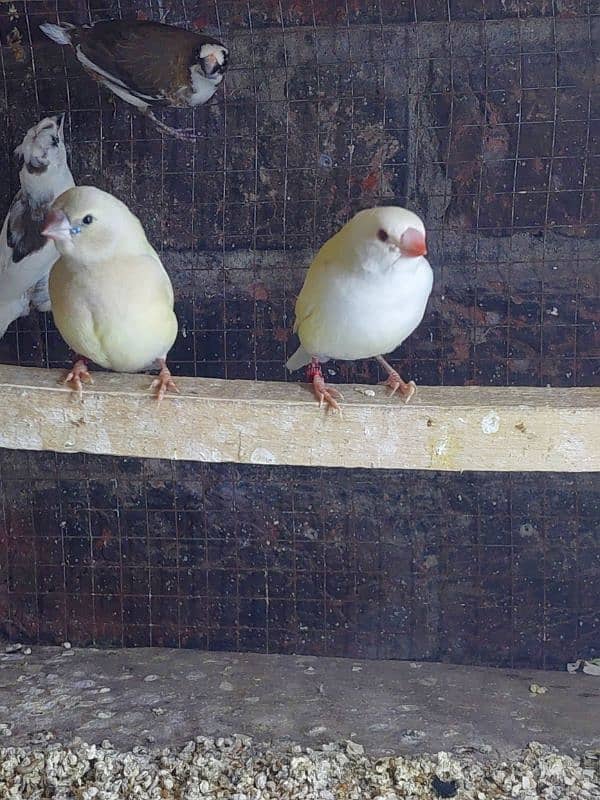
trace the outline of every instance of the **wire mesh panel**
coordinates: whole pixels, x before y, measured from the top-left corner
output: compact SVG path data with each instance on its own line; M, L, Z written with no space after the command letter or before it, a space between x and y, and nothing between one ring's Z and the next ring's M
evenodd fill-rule
M154 645L364 657L437 659L502 666L560 667L576 656L598 655L600 597L598 527L600 476L456 474L208 465L4 451L1 461L5 519L0 525L2 629L18 640L128 646Z
M436 284L424 321L390 361L419 384L599 385L600 91L595 80L600 39L600 5L576 0L418 0L292 0L82 3L31 1L0 4L3 131L0 196L6 211L19 183L12 152L30 125L47 113L67 110L66 132L74 180L112 191L139 215L174 282L180 333L170 359L175 374L289 381L283 364L297 344L291 332L294 302L313 252L357 210L371 205L406 204L424 218ZM85 460L83 473L76 458L4 454L4 606L12 635L132 644L149 643L387 656L442 657L485 663L552 665L599 646L596 478L411 475L153 465L135 461ZM157 20L218 35L232 50L224 88L203 108L163 111L164 121L198 134L195 144L163 137L150 123L89 79L69 49L51 43L37 28L41 21L83 22L119 17ZM33 314L14 323L0 342L1 362L64 367L69 355L49 315ZM380 378L376 361L326 364L329 380L367 382Z

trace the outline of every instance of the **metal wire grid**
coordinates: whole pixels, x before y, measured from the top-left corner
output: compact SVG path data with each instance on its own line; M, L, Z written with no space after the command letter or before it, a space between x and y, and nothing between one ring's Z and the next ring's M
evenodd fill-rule
M542 487L536 475L403 475L355 470L295 470L192 464L4 451L1 456L3 513L0 523L10 534L0 536L0 608L3 630L18 640L110 645L159 645L373 657L441 659L498 666L563 667L566 660L598 654L598 542L593 538L598 509L598 475L546 476Z
M253 496L265 475L241 475L216 467L205 467L202 479L203 512L197 512L198 498L159 497L162 484L173 482L176 469L178 487L185 483L185 466L146 463L85 460L87 473L82 485L77 475L81 465L53 454L28 456L28 469L50 478L47 486L31 485L30 470L19 489L17 475L5 470L3 487L4 523L8 527L14 524L12 505L24 512L22 532L26 540L27 570L19 573L19 551L4 554L2 561L10 564L17 593L9 591L9 627L17 630L19 623L33 625L32 634L46 640L61 633L75 641L126 644L165 644L260 649L273 652L288 649L306 652L357 655L424 657L452 653L454 658L484 663L556 665L569 647L588 646L594 635L595 614L589 592L595 579L594 556L584 522L594 523L584 476L575 501L567 499L574 490L559 476L551 480L550 494L555 491L559 501L547 500L543 510L528 509L522 519L521 475L501 482L501 491L496 493L491 476L481 482L479 504L468 512L453 516L442 539L434 534L441 522L427 502L427 496L439 506L435 488L452 479L428 476L418 492L418 476L404 491L394 478L394 499L400 491L406 514L406 530L411 531L411 553L404 552L405 543L381 509L382 492L371 485L372 498L377 496L377 508L369 504L368 477L325 472L301 476L297 471L273 470L267 477L266 489L275 517L281 516L289 542L280 548L259 549L254 539L264 527L264 519L250 520L252 506L243 495ZM262 377L260 354L270 351L259 348L258 332L265 316L263 295L281 292L273 302L281 319L290 323L291 304L311 250L325 238L327 227L343 222L359 204L386 201L383 191L385 170L398 167L383 160L377 165L378 183L365 196L355 195L354 175L362 181L371 174L371 162L354 157L365 122L361 109L365 78L354 73L358 60L352 50L346 58L329 57L317 68L314 83L317 101L286 98L284 133L271 139L283 144L283 183L275 197L282 208L281 247L272 252L259 233L261 166L259 156L261 110L282 100L262 99L265 69L260 51L277 27L283 45L283 64L271 64L271 77L282 71L289 86L299 65L293 57L298 26L288 24L291 14L301 14L301 31L310 32L317 46L338 46L341 33L350 40L357 28L351 19L355 3L311 3L308 14L280 1L267 7L261 20L253 17L260 3L222 2L202 5L202 11L211 14L210 22L233 46L243 38L251 42L249 67L251 79L245 90L253 112L248 122L253 155L248 169L235 169L238 140L244 142L237 107L236 85L245 88L243 79L236 83L235 73L243 73L243 67L232 66L233 89L222 96L222 152L212 172L219 180L221 239L217 236L206 250L195 244L200 231L195 213L190 216L192 252L174 255L168 246L161 250L179 288L192 286L188 335L192 335L192 354L178 364L181 371L202 372L204 351L196 334L205 332L207 312L214 315L213 331L223 337L222 357L209 366L216 375ZM412 6L412 23L405 18L414 45L410 51L417 65L410 77L410 115L404 126L410 124L401 195L426 212L433 252L439 251L438 288L430 319L407 348L414 369L428 361L436 365L456 359L464 323L469 335L477 337L479 331L506 329L508 339L504 350L489 350L492 369L510 357L513 332L518 340L519 324L533 316L540 322L541 311L561 304L565 291L573 295L573 311L566 329L579 325L580 303L586 303L587 319L594 320L594 291L583 296L579 276L575 288L555 279L551 267L573 265L573 253L566 248L557 249L556 229L551 227L551 171L542 189L530 192L543 205L543 219L530 229L541 234L540 240L516 233L516 209L520 188L520 162L535 162L535 153L521 159L519 151L523 126L531 124L519 117L512 124L516 127L514 157L493 160L511 166L510 182L497 194L510 200L510 224L482 224L482 202L488 165L484 157L482 116L458 126L458 85L462 55L461 25L445 26L421 21ZM105 113L96 113L100 136L77 136L72 149L108 140L108 148L98 147L98 173L111 178L126 165L131 197L139 203L133 188L145 176L144 191L155 188L163 209L166 203L166 183L172 173L172 146L140 128L138 121L122 108L113 120ZM313 168L303 208L308 210L308 226L298 235L297 218L291 197L295 178L304 168L290 165L301 146L294 130L301 115L292 111L292 105L316 105L316 154L330 157L331 135L341 125L348 125L348 137L341 142L349 148L347 172L343 177L341 194L328 206L322 202L336 181L326 157L321 165ZM534 124L551 126L550 169L568 157L557 153L556 136L562 94L577 87L577 80L560 80L558 71L556 19L559 9L554 7L551 19L552 35L547 51L529 50L521 38L518 50L518 92L541 92L548 89L554 94L551 119ZM583 527L569 542L569 553L575 548L578 566L562 572L564 586L554 586L553 557L556 533L548 527L552 516L559 512L571 514ZM227 232L232 179L247 172L251 175L251 237ZM214 560L223 565L217 586L210 582L208 571L195 584L195 575L188 575L189 547L198 545L198 531L190 533L188 516L201 513L205 532L201 542ZM394 72L385 69L386 59L365 58L362 64L375 75L376 86L383 87L377 113L367 110L367 121L393 132L394 107L388 102L394 87L388 86ZM567 118L586 125L585 166L578 225L585 224L585 195L590 157L591 125L598 115L592 91L586 89L586 111ZM369 21L360 27L379 38L382 54L390 47L390 24L386 22L384 2L360 10ZM546 53L555 58L552 75L532 88L524 84L523 58ZM207 173L198 150L182 154L183 167L176 165L175 174L191 176L192 209L200 206L197 177ZM335 524L327 514L343 498L352 495L352 515L342 515L342 541L351 533L350 555L342 555ZM387 586L384 567L388 561L397 566L408 557L407 582L412 588L401 596ZM470 129L480 133L478 159L456 158L455 141L468 136ZM228 358L227 338L252 337L251 357L247 363ZM340 109L347 100L347 115L336 112L326 128L317 122L333 112L331 86L348 77L349 91L340 93ZM364 617L365 609L361 607L361 628L356 615L367 584L357 558L367 559L366 571L377 592L368 602L375 616ZM483 45L471 48L471 55L479 52L487 65L493 56L489 46L488 29L493 22L484 12L475 23L483 34ZM536 540L530 556L540 568L531 586L525 571L521 538L531 536ZM486 593L486 606L476 613L476 628L460 631L465 626L464 611L483 588ZM219 623L190 626L199 598L204 609L211 608L219 615ZM446 490L450 504L462 503L472 492L471 482L460 476L460 485ZM451 96L447 118L442 122L431 115L428 103L432 97L442 99ZM450 89L433 91L436 60L449 67ZM503 91L491 85L486 68L481 96L484 109L494 108L492 101ZM33 63L36 117L47 110L37 84L44 80L37 61ZM539 339L526 366L539 365L534 381L540 380L544 326L540 324ZM477 188L469 194L455 175L474 164ZM47 518L47 507L57 507L56 524L67 518L67 526L51 534L53 522L42 522L38 516L42 505ZM452 216L457 196L472 198L472 217ZM516 284L533 306L531 312L521 313L522 305L506 299ZM64 60L63 67L69 111L77 113L77 97L69 91L73 77ZM441 382L475 377L475 364L467 372L439 373ZM11 504L14 491L35 492L41 500ZM196 17L197 7L181 5L179 20L188 24ZM5 100L9 108L7 53L1 49ZM162 218L154 233L160 245L168 234L168 219ZM437 566L429 558L443 552L450 553L455 562ZM581 238L578 249L580 257L590 259L593 243ZM151 543L160 539L163 525L171 541L166 549L155 549ZM433 200L423 193L433 183L424 177L429 167L436 171ZM26 32L30 45L32 36L31 9L41 5L28 0ZM520 38L525 23L537 24L520 14L523 4L515 9ZM368 510L371 528L361 535L361 511ZM60 551L51 557L45 555L46 539L57 543ZM458 550L453 536L462 535L462 524L471 532ZM533 480L526 484L532 498L545 492ZM219 310L206 306L206 288L213 292ZM127 159L112 159L115 144L127 150ZM59 2L55 8L56 15L72 11L71 7ZM457 4L448 4L444 18L453 19ZM291 571L282 561L272 562L274 551L278 559L293 558ZM133 8L118 6L110 11L122 16ZM592 48L592 16L583 17L589 26L589 43ZM395 613L404 607L408 621L396 620ZM138 157L149 140L147 164ZM28 537L44 533L39 544L30 544ZM130 484L138 480L140 492L132 497ZM55 569L62 572L61 582L51 584ZM138 6L158 17L159 7ZM43 327L47 350L52 328ZM62 586L62 593L47 592L49 585ZM489 345L485 339L475 344L475 352ZM491 379L504 383L504 375L493 372ZM437 338L431 349L427 340L431 331ZM225 545L217 536L228 526ZM54 481L63 478L58 499ZM572 587L575 582L580 600L573 600ZM229 491L234 499L228 512L226 499ZM72 588L89 579L79 594ZM422 542L416 532L427 529L427 535ZM582 382L592 382L594 375L585 373ZM541 265L534 281L527 275ZM428 536L433 543L430 553L424 543ZM481 632L494 631L488 642ZM470 351L461 358L463 363L474 355ZM497 288L498 274L502 271L502 287ZM339 7L342 11L342 22L334 15ZM105 16L102 10L94 9L93 16ZM333 536L333 541L323 542L322 535ZM367 375L358 365L354 374ZM332 84L332 67L339 69ZM82 78L91 93L94 85ZM332 486L337 494L335 501L330 498ZM507 127L502 118L493 125ZM193 484L197 492L198 478L194 473ZM494 4L486 0L483 12ZM559 594L561 589L568 593L566 599ZM413 493L422 500L410 501ZM372 549L375 561L367 560ZM114 499L107 484L117 493ZM565 531L571 524L563 519ZM342 376L353 377L347 369ZM16 348L21 338L14 336ZM444 306L444 295L451 301ZM575 51L561 50L569 56ZM498 516L498 502L503 512Z
M551 271L579 270L579 257L557 249L557 230L588 225L588 170L592 122L597 119L593 91L576 76L560 77L558 60L576 59L576 51L566 49L568 33L587 25L589 52L593 50L593 15L586 5L578 17L562 18L560 5L546 18L532 20L526 3L515 5L513 20L495 20L496 4L487 0L468 22L461 22L460 4L407 6L399 28L386 21L386 3L371 3L356 15L354 4L294 4L223 2L173 5L168 21L190 26L199 14L250 61L232 66L232 80L248 71L250 83L221 94L221 153L214 165L205 163L194 147L180 169L181 181L192 188L186 208L203 206L197 183L208 167L220 181L220 264L213 241L205 253L197 242L202 222L194 210L189 217L189 251L175 263L174 281L185 295L186 312L174 367L180 372L238 377L286 377L282 364L288 354L283 327L292 325L293 301L311 252L360 206L389 201L389 182L382 196L385 173L401 166L405 171L404 183L396 184L394 202L408 202L426 215L437 282L428 319L398 355L429 382L516 382L507 366L513 360L513 334L519 338L519 305L509 301L515 289L537 305L538 334L527 369L515 372L517 382L593 382L593 309L583 320L588 336L579 359L580 294L598 295L597 286L570 279L575 316L566 316L572 347L564 375L553 374L552 346L556 344L551 309L558 307L560 324L566 287ZM70 88L75 75L100 102L98 135L73 141L73 149L97 146L97 174L112 183L115 172L128 171L128 190L136 211L143 211L148 198L136 196L136 184L156 187L158 225L152 230L169 268L173 260L171 248L163 245L173 206L164 184L174 143L162 142L121 105L111 126L106 111L106 95L72 67L63 48L63 73L68 111L79 112ZM354 155L365 121L360 104L367 104L367 122L393 137L394 68L400 67L398 47L388 59L392 38L408 32L411 67L408 79L409 115L402 130L408 151L403 164L376 163L376 186L358 179L373 164ZM586 129L579 197L579 218L562 227L553 216L555 165L574 157L556 149L556 130L567 121ZM260 115L284 102L285 133L271 141L282 150L282 185L273 188L274 202L264 203L261 196ZM316 100L302 96L271 100L264 76L276 81L279 72L289 88L297 63L289 64L300 32L311 33L317 65L314 77ZM289 202L290 181L305 169L290 165L289 156L311 131L297 129L301 107L315 107L317 165L311 164L312 201ZM516 142L505 165L512 168L512 183L486 196L486 172L504 159L490 160L484 148L487 127ZM457 122L456 104L461 98L462 62L479 54L485 65L482 90L475 93L485 112ZM527 122L521 113L509 122L497 114L502 95L523 97L551 91L555 100L551 117ZM37 115L47 111L38 86L46 80L39 70L34 31L47 3L24 0L24 31L31 54L31 75ZM552 132L548 157L520 153L524 126ZM140 11L157 18L162 10L150 4L116 4L107 9L85 6L88 20ZM204 363L206 288L218 304L217 323L212 329L216 357ZM587 94L587 114L560 120L559 100L571 90ZM491 64L514 58L518 77L509 89L490 83ZM548 171L540 188L520 189L520 170L541 158ZM530 86L522 73L527 59L554 60L542 81ZM539 225L521 225L516 212L524 193L540 208ZM489 30L514 22L508 54L502 54ZM258 219L273 210L281 219L278 236L261 236ZM345 378L378 376L369 365L332 365ZM341 151L331 139L346 124L348 157L339 167L328 165ZM236 179L253 176L249 202L233 205ZM7 49L2 54L5 99L9 117L15 109L14 90L8 96ZM13 332L13 360L31 363L31 355ZM510 214L505 224L489 207L506 195ZM474 160L460 158L460 138L474 138ZM336 70L347 86L336 99L331 91L330 73ZM254 152L247 159L250 169L235 169L239 152L246 144ZM56 349L56 335L42 319L42 351L48 353L50 332ZM360 61L374 76L371 94L356 69ZM248 213L249 234L239 234L234 212ZM73 6L57 1L53 12L73 20ZM550 25L551 33L542 47L520 38L525 29L534 43ZM283 250L272 270L265 249L278 246ZM455 213L456 197L473 208L470 217ZM432 102L450 100L440 119L431 113ZM475 170L479 179L470 192L463 169ZM574 249L589 258L592 242L581 240ZM523 257L523 235L541 234L528 242L531 255ZM147 142L152 165L139 162ZM532 267L540 277L536 285L525 278ZM481 44L465 44L466 27ZM457 305L452 299L456 284L464 290ZM266 323L278 328L276 337L260 328ZM298 226L303 211L312 227ZM468 325L467 338L460 328L463 316ZM375 41L382 58L372 58ZM551 363L550 373L544 371L544 359ZM438 21L422 21L419 12ZM457 373L447 366L459 361ZM52 363L61 362L60 348ZM28 330L27 320L15 326ZM557 19L563 32L557 39Z

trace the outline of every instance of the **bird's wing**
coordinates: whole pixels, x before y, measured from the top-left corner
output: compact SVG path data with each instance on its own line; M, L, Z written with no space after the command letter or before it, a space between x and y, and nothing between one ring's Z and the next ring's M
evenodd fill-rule
M159 295L165 299L167 305L172 309L174 304L174 293L171 281L158 256L151 246L150 247L151 252L150 256L157 264L155 275L156 275L156 290Z
M314 314L320 294L324 290L322 285L326 278L328 269L333 263L336 247L336 235L327 241L318 251L309 268L301 291L296 301L295 312L294 333L298 332L299 326Z
M8 248L12 251L11 256L5 267L10 263L17 263L32 253L42 249L46 245L48 240L41 235L41 230L43 218L43 211L35 213L20 190L15 197L8 213L6 233L6 240Z
M81 52L92 65L98 67L101 74L143 99L158 102L166 99L166 92L171 88L174 79L189 80L189 64L190 52L198 37L193 33L180 29L169 29L169 34L165 35L165 26L155 23L136 24L116 21L98 24L79 30L78 47Z

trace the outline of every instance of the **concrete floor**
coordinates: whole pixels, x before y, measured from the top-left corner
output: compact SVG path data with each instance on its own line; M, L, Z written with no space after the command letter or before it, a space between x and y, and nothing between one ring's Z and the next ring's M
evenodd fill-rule
M466 748L504 754L533 740L556 746L565 754L600 748L600 678L579 674L503 670L405 662L382 662L303 657L205 653L196 651L157 649L105 651L34 647L31 654L16 653L0 655L0 722L12 729L12 735L0 735L0 746L25 744L41 740L45 731L66 743L75 735L95 744L106 738L123 750L139 744L177 745L198 735L213 736L236 733L251 736L258 742L295 742L313 744L353 738L375 754L433 752ZM533 695L528 689L533 682L547 687L547 694Z

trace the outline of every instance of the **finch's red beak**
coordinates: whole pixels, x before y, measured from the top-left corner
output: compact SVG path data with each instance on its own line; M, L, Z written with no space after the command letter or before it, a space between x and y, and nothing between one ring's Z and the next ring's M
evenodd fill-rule
M59 209L51 209L45 217L44 224L41 234L46 237L53 240L67 240L71 238L71 227L68 217Z
M400 242L401 250L403 255L411 257L423 256L427 254L427 250L425 234L412 227L409 227L402 236Z

